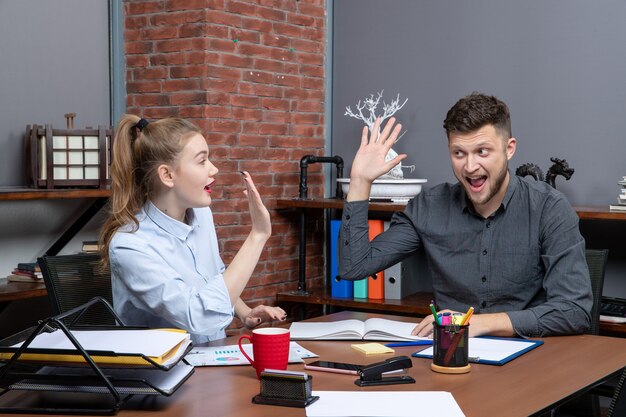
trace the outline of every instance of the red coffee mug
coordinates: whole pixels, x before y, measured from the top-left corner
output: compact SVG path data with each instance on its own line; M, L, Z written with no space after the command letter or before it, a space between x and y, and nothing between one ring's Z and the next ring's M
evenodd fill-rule
M262 328L253 330L251 335L242 335L239 339L238 344L240 350L256 370L258 379L262 371L266 369L273 369L284 370L287 368L289 353L290 337L289 328ZM249 339L252 344L253 354L254 359L250 358L243 349L241 343L243 339Z

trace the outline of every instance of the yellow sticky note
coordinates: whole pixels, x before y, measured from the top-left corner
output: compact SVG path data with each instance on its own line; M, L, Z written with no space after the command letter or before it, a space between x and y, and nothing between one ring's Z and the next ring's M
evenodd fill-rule
M395 353L394 350L379 343L365 343L363 344L352 344L351 347L356 350L363 352L367 355L374 354L378 354Z

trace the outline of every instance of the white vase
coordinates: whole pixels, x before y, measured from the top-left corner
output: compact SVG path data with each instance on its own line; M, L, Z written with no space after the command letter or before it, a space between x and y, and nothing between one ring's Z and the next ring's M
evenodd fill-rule
M426 183L427 179L378 179L373 182L370 193L370 200L390 200L396 203L405 203L420 193L422 188L422 184ZM350 178L338 178L337 182L341 184L344 195L347 195L349 188Z

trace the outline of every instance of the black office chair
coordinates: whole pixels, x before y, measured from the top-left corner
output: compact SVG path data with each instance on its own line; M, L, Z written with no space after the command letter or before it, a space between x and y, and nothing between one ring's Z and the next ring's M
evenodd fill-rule
M599 325L600 307L606 266L608 255L608 250L604 249L586 249L586 259L589 271L590 278L593 296L593 302L591 314L591 326L588 334L599 335ZM556 417L564 417L568 416L581 417L600 417L600 403L598 394L603 395L611 390L603 385L589 393L585 394L561 406L556 413Z
M626 391L623 392L623 388L626 381L626 368L624 368L618 383L615 389L615 392L606 417L615 417L626 416Z
M85 303L95 297L100 296L112 305L111 275L109 268L100 268L100 256L96 254L78 254L74 255L44 256L38 259L38 263L42 271L53 315L61 314ZM115 320L102 304L95 304L73 324L80 325L115 325ZM70 316L64 321L68 324L77 316Z
M601 301L603 286L608 255L608 250L604 249L586 249L586 259L589 270L593 295L593 304L591 314L591 328L589 333L595 335L599 335L599 321Z

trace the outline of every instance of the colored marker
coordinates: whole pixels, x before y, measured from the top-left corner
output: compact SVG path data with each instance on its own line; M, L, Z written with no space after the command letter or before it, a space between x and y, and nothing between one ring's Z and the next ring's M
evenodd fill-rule
M442 317L441 318L441 325L451 325L452 323L451 321L452 317L450 312L444 312Z
M429 306L432 313L435 321L438 324L436 325L441 325L441 323L437 315L437 313L433 304L431 303Z
M463 318L461 325L464 325L468 323L474 311L474 308L470 306L467 312Z

